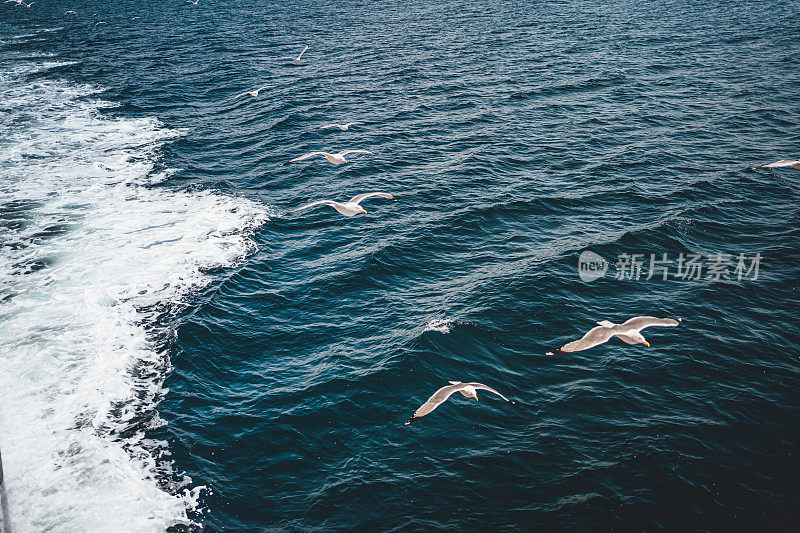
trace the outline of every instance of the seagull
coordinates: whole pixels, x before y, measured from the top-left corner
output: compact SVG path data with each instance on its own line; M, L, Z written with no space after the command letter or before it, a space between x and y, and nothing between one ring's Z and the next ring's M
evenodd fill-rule
M755 167L756 169L769 168L784 168L789 167L800 170L800 161L796 160L780 160L773 163L762 165Z
M263 86L251 91L246 91L229 99L233 100L244 96L249 95L253 97L257 97L262 90L275 87L273 85L266 85L268 86Z
M347 202L343 203L331 200L319 200L305 205L289 212L294 212L318 205L327 205L333 207L336 211L345 216L351 217L360 213L367 213L359 204L365 199L373 197L379 197L396 200L394 196L390 194L382 192L374 192L356 195Z
M342 131L347 131L350 126L362 124L362 122L350 122L343 124L333 123L325 125L320 127L320 129L338 128Z
M370 154L374 153L367 150L356 149L354 150L347 150L334 154L322 151L315 151L293 159L283 164L286 164L304 160L318 155L322 155L330 162L335 165L338 165L349 162L345 159L345 155L357 153L366 153Z
M648 316L640 316L632 318L621 324L615 324L606 320L598 322L598 326L593 328L580 339L566 344L553 352L549 352L545 355L556 355L585 350L601 344L605 343L615 336L627 344L643 344L649 347L650 343L643 337L640 331L650 326L673 327L678 326L682 319L660 318Z
M137 17L132 17L131 20L135 20L140 19L142 18L139 16L135 16Z
M73 14L77 15L77 12L73 10L69 10L64 13L65 15L69 14Z
M36 2L31 2L27 4L23 1L20 0L17 5L20 6L26 6L24 7L29 8Z
M492 388L478 382L463 383L459 381L449 381L450 385L445 386L440 388L419 408L415 412L411 418L404 423L407 425L435 410L438 406L447 400L454 392L459 392L462 396L478 400L477 394L477 390L486 390L499 396L508 402L514 403L507 398Z
M98 22L93 26L97 27L99 25L103 24L107 24L106 22L102 21Z
M193 0L195 1L189 0L187 0L187 2L193 4L193 5L197 5L199 1L200 0Z

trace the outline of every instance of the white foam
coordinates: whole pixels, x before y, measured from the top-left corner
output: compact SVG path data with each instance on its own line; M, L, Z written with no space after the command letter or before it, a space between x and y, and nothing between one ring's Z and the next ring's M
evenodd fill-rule
M185 192L146 186L168 174L155 172L159 148L180 134L149 118L111 118L98 111L107 104L94 98L98 89L43 79L28 83L23 75L52 67L46 63L18 65L0 75L0 100L12 116L0 112L0 206L19 223L0 222L0 434L11 518L18 531L154 531L188 521L187 511L196 506L200 489L188 479L177 480L169 465L167 444L147 437L145 430L163 424L154 409L165 393L162 383L169 366L160 337L151 330L156 313L184 301L191 292L210 283L205 268L231 265L251 251L250 232L268 217L264 208L248 201L206 192ZM12 204L19 208L15 216L8 213Z
M425 332L431 331L435 331L440 333L445 334L449 333L452 327L456 321L450 318L437 318L429 321L426 325L424 329Z

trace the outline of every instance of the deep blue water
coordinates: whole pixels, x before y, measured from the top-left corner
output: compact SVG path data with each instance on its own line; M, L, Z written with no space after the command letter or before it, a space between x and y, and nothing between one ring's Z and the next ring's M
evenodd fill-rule
M800 156L800 35L797 2L479 2L256 2L42 2L28 8L0 4L0 181L2 274L0 324L8 349L0 353L0 433L12 516L21 530L144 530L275 531L791 530L800 518L800 368L797 327L800 262L800 171L753 169L758 164ZM651 348L614 341L581 353L545 356L605 319L619 323L636 314L683 318L680 327L645 330ZM731 254L730 280L647 277L650 254L672 260L699 253L706 268L719 253ZM479 403L457 396L409 427L402 423L447 380L481 381L515 400L513 406L482 392ZM346 219L327 207L287 214L310 199L344 199L374 189L393 193L398 201L367 200L365 215ZM280 164L310 150L371 149L338 167L321 159L285 166ZM585 284L578 277L578 256L588 249L613 263L605 277ZM621 254L643 254L646 267L640 279L616 279ZM760 256L759 272L736 279L738 255ZM344 132L318 127L347 120L364 122ZM269 83L258 98L231 96ZM300 62L284 60L311 43ZM63 314L78 317L46 332Z

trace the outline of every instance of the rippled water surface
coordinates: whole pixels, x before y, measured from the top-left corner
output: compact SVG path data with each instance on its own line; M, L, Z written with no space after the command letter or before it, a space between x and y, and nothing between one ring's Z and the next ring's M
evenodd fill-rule
M10 515L18 531L343 530L793 530L800 516L798 275L800 271L800 171L752 168L777 159L800 157L800 38L797 2L512 2L198 1L40 1L29 8L0 4L0 434ZM604 318L619 323L636 314L683 318L680 327L645 330L652 347L612 342L583 352L547 357L546 352L578 337ZM429 395L449 380L481 381L515 400L514 405L482 392L478 403L457 395L414 425L402 424ZM372 190L390 191L398 200L369 199L363 215L346 219L327 207L287 213L308 200L349 197ZM699 253L706 270L698 277L650 274L651 254L671 260ZM578 256L588 249L611 263L605 277L586 283L578 277ZM282 166L310 150L370 149L337 167L320 158ZM717 280L707 268L717 254L730 254L729 281ZM643 254L642 275L625 276L623 254ZM749 268L759 253L759 272L735 272L741 253ZM346 131L319 128L328 122L362 122ZM258 97L231 97L268 84Z

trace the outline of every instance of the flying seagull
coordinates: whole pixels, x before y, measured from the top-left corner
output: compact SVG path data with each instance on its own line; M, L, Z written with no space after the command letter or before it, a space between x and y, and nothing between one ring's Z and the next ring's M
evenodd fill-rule
M651 326L672 327L679 325L681 319L659 318L648 316L640 316L632 318L621 324L615 324L605 320L598 322L598 326L586 333L581 339L570 342L552 352L547 352L547 355L556 355L585 350L601 344L605 343L615 336L627 344L644 344L649 347L649 343L639 331Z
M459 381L449 381L450 385L442 387L435 392L422 406L418 408L410 419L404 423L409 424L433 411L453 394L458 391L462 396L478 400L477 394L477 390L486 390L499 396L510 403L510 400L492 388L478 382L463 383Z
M64 13L65 15L70 14L78 15L77 14L77 12L73 10L69 10Z
M93 26L97 27L99 25L103 24L107 24L106 22L102 21L98 22Z
M336 211L345 216L350 217L354 216L360 213L362 214L367 212L359 204L364 200L373 197L379 197L396 200L394 196L390 194L382 192L373 192L360 194L355 196L348 201L343 203L331 200L321 200L309 203L289 212L294 212L320 205L327 205L333 207Z
M272 85L266 85L268 86L263 86L251 91L246 91L231 98L229 99L232 100L239 98L243 96L249 95L253 97L257 97L262 90L275 87Z
M333 123L322 126L319 128L322 129L337 128L343 131L347 131L350 126L362 124L361 122L350 122L343 124Z
M352 150L346 150L335 154L322 151L315 151L293 159L283 164L301 161L307 159L320 155L325 157L331 164L338 165L349 162L345 158L348 154L363 153L373 154L367 150L356 149Z
M197 5L199 1L200 0L193 0L195 1L189 0L186 1L194 5Z
M754 167L758 169L767 168L784 168L789 167L800 170L800 160L780 160L773 163L762 165Z

